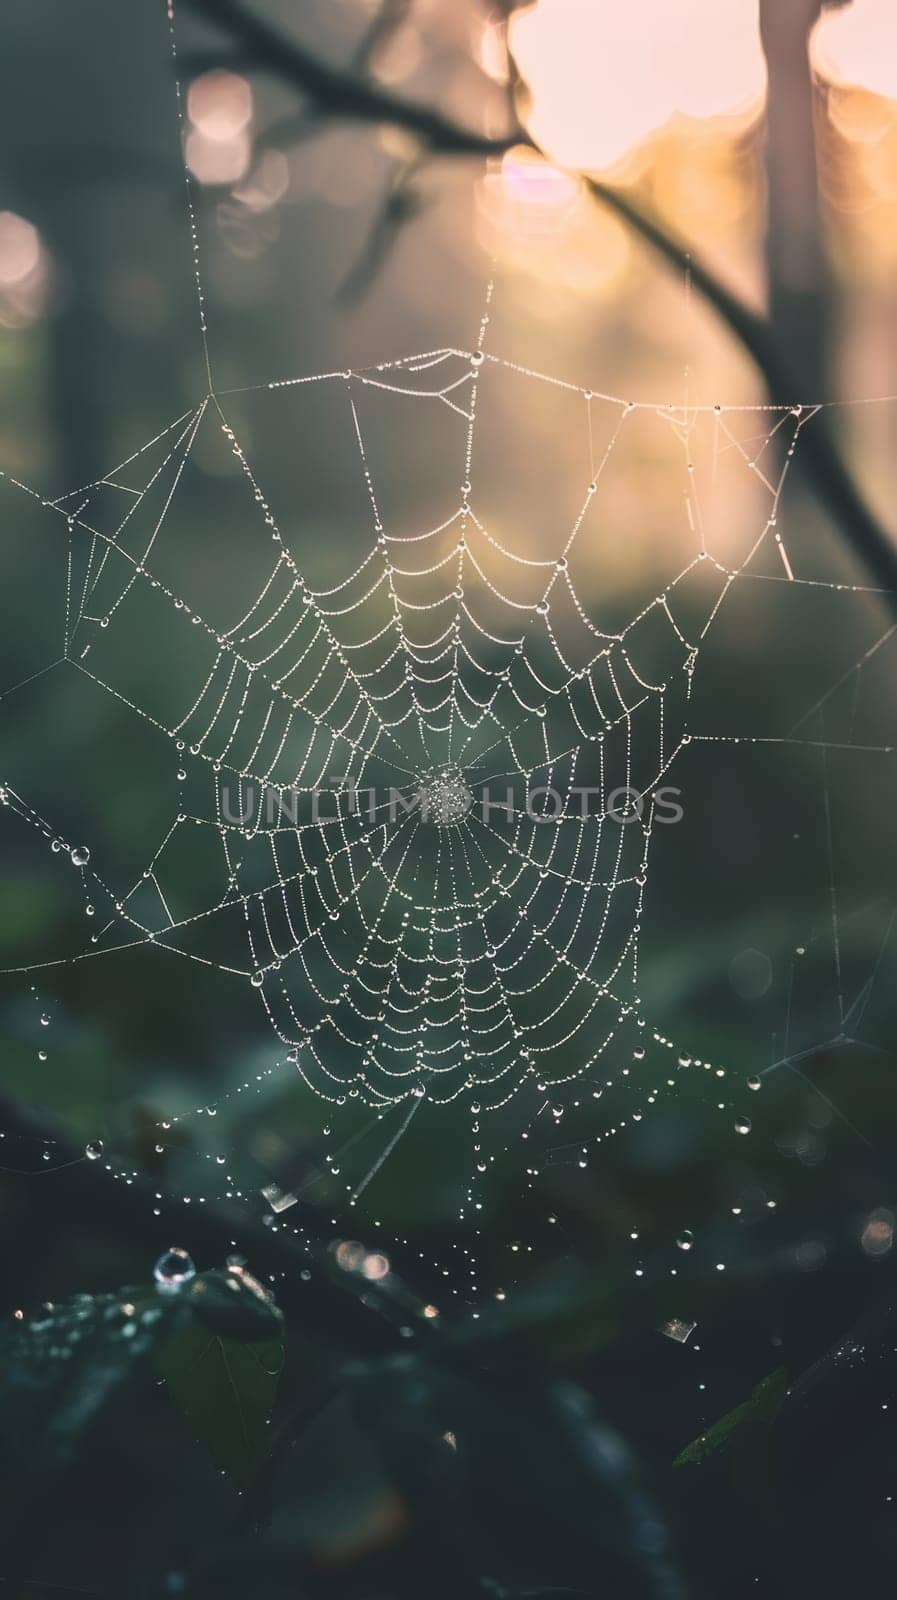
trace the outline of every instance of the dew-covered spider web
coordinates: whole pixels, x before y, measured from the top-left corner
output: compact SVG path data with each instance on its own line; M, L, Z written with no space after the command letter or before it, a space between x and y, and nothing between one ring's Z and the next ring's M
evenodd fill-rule
M3 713L44 717L48 749L58 717L79 720L84 754L62 774L50 760L30 772L11 736L2 775L5 828L24 858L67 877L69 906L39 949L27 938L7 974L52 1021L55 985L76 978L110 1000L121 972L143 960L154 1007L208 1005L235 988L255 1031L254 1066L195 1092L173 1084L171 1109L153 1123L154 1154L173 1158L156 1200L238 1201L302 1235L304 1202L320 1198L339 1226L350 1209L376 1223L382 1176L419 1137L432 1141L447 1216L477 1224L494 1168L510 1162L530 1190L559 1163L586 1169L605 1145L671 1096L717 1109L735 1137L749 1132L753 1095L771 1064L711 1060L644 1003L639 965L645 925L666 915L650 891L655 852L674 852L680 819L725 783L733 745L766 761L811 760L827 827L823 872L837 1003L828 1032L838 1041L857 1033L891 926L885 914L875 966L854 973L842 946L831 793L893 784L893 747L876 675L893 670L894 634L872 589L790 532L782 504L793 462L822 408L627 399L520 363L494 344L492 287L471 343L233 389L209 391L96 480L52 495L7 473L0 480L6 513L38 552L39 579L22 603L12 569L8 592L23 644L21 672L4 685ZM744 725L735 683L729 721L708 723L701 675L727 625L752 638L756 670L790 603L824 635L844 624L847 655L822 653L795 688L771 675L758 717ZM618 581L638 529L630 483L653 465L664 481L666 514L635 589ZM137 1171L114 1152L106 1107L87 1148L127 1182ZM476 1261L466 1233L444 1250L469 1294ZM293 1161L289 1142L312 1133L316 1157ZM268 1105L281 1134L259 1132L257 1107ZM413 1224L419 1197L407 1191L405 1226ZM180 1141L198 1127L187 1166Z

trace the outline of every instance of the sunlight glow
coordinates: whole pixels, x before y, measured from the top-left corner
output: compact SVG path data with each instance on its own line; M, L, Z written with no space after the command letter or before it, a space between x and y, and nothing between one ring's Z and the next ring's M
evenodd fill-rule
M892 0L855 0L847 7L825 11L813 31L810 50L813 67L822 78L833 84L857 86L890 99L897 99L897 11Z
M757 0L647 0L631 0L624 6L599 5L593 0L537 0L535 5L511 17L510 47L533 98L528 124L537 142L561 165L593 171L609 169L677 114L697 118L754 113L765 93L766 73L759 35Z
M844 8L823 13L810 39L810 59L826 114L819 124L819 179L828 208L839 217L844 232L836 236L843 258L868 281L891 283L897 254L895 207L897 203L897 15L891 0L856 0Z
M588 204L581 178L553 165L528 146L515 146L493 165L478 185L478 233L485 251L524 272L531 281L556 288L561 286L588 294L592 301L608 292L620 281L630 256L626 233L613 217Z
M553 166L534 151L525 146L515 146L502 157L501 172L503 186L510 201L524 205L532 231L539 231L539 219L543 220L552 231L560 219L569 213L580 197L580 182L576 177Z

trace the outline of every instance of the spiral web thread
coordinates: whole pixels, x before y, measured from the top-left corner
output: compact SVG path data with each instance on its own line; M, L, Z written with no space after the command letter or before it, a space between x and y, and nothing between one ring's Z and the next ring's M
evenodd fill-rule
M691 689L705 639L734 585L748 581L862 591L796 571L778 520L782 490L801 435L820 407L722 407L630 402L522 367L487 348L491 290L473 349L441 348L364 368L276 380L257 388L275 398L312 385L340 393L350 422L351 468L363 481L368 521L365 552L335 584L313 587L304 576L301 543L285 533L221 393L210 392L101 479L51 500L14 477L5 480L65 522L69 537L62 662L175 745L178 790L170 821L129 883L107 881L98 849L65 840L10 779L1 790L6 807L73 860L98 927L73 962L147 943L230 975L256 989L287 1067L324 1101L362 1100L380 1117L399 1108L389 1143L349 1192L358 1198L424 1102L439 1106L466 1096L473 1117L503 1107L529 1082L540 1109L586 1084L600 1095L610 1055L625 1078L646 1054L638 989L639 938L659 791L689 744L727 737L690 726ZM599 626L589 576L604 534L601 493L610 463L635 420L648 418L681 446L683 499L693 550L685 565L621 627ZM561 391L579 407L583 469L568 522L544 530L537 553L496 533L477 496L479 410L508 376ZM249 507L246 536L260 549L257 583L237 620L197 610L162 576L164 543L197 441L218 429L237 464ZM377 467L359 401L374 396L448 412L460 426L455 505L439 524L399 533L380 510ZM695 468L699 447L740 465L761 512L735 562L716 553ZM119 649L145 608L164 660L166 643L178 660L176 715L154 708L103 672L103 652L118 631ZM189 888L190 840L199 829L218 852L215 892ZM619 790L639 794L641 813L623 825L608 801ZM190 213L204 350L208 348L192 200ZM761 742L828 744L801 732ZM534 789L547 798L541 816L528 803ZM110 498L121 509L103 525Z
M522 555L494 536L477 507L474 477L477 406L486 383L521 369L485 352L486 315L474 351L440 350L367 369L273 383L331 384L342 388L370 508L370 547L350 573L325 590L311 590L218 398L211 395L99 481L44 504L65 520L70 534L64 660L174 742L178 755L179 808L130 885L112 885L70 844L89 899L111 912L76 960L144 941L234 974L255 986L287 1059L314 1093L341 1102L348 1094L378 1109L423 1096L438 1104L465 1094L495 1109L531 1075L553 1088L589 1073L636 1003L639 935L657 790L688 743L690 690L703 641L728 593L767 542L779 552L782 583L819 582L795 576L777 517L783 482L811 409L755 408L763 430L747 449L723 408L648 407L564 385L580 397L587 470L571 525L553 532L543 556ZM601 478L631 418L647 410L682 441L686 511L696 537L693 558L625 626L610 634L592 621L571 569L587 541L601 539ZM240 619L226 627L187 604L154 572L170 513L202 426L218 425L245 478L266 555L260 585ZM438 527L394 535L383 524L355 395L369 388L449 408L466 423L457 508ZM165 723L90 664L118 624L125 635L146 594L161 602L181 630L196 630L204 659L177 719ZM708 548L690 447L703 425L737 451L764 501L760 525L739 566L727 566ZM165 878L182 833L199 826L220 842L222 881L217 899L177 918L169 910L182 888ZM111 533L91 522L91 497L117 487L127 508ZM687 633L679 599L699 570L707 609L701 627ZM662 682L639 670L638 641L649 630L653 660L662 634L670 664ZM643 814L625 825L607 806L610 790L638 792ZM55 830L8 784L5 803L59 845ZM443 821L427 815L427 801L439 788L470 803ZM138 489L121 483L156 454L163 453ZM402 797L396 816L388 818L388 794ZM183 800L206 789L205 809ZM540 815L535 791L551 790Z

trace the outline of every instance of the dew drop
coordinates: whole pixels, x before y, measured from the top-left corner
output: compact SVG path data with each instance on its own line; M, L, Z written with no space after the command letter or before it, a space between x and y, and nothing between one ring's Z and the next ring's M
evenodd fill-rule
M759 1091L762 1086L762 1081L760 1077L756 1075L751 1075L746 1080L748 1089L754 1092Z
M750 1119L743 1116L738 1116L734 1123L735 1132L741 1135L746 1135L750 1133L752 1125Z
M86 866L90 858L90 852L87 846L83 845L79 845L72 848L70 853L73 864L77 867L81 867Z
M678 1236L676 1242L678 1248L683 1251L687 1252L693 1248L694 1240L694 1235L692 1231L688 1229L683 1229Z
M158 1258L153 1269L153 1277L158 1288L165 1292L177 1292L196 1275L196 1267L188 1252L180 1247L171 1247Z
M101 1159L104 1147L102 1141L96 1140L86 1144L85 1149L85 1155L88 1160L93 1161Z

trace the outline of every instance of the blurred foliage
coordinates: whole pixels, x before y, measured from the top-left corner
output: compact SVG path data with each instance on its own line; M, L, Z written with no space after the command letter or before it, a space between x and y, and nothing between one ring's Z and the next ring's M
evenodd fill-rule
M602 1414L612 1383L612 1350L597 1340L572 1363L555 1359L545 1298L500 1308L480 1326L407 1328L391 1348L362 1360L339 1349L332 1336L349 1322L319 1306L332 1331L324 1346L284 1326L281 1312L239 1260L197 1276L173 1289L129 1287L113 1295L81 1295L24 1320L4 1336L0 1372L4 1483L4 1593L133 1596L367 1597L371 1600L582 1595L683 1600L688 1596L839 1594L876 1485L890 1449L867 1425L894 1375L894 1312L889 1301L787 1389L782 1368L677 1458L692 1470L677 1474L661 1428L642 1440L641 1463ZM374 1316L393 1328L407 1315L408 1288L392 1276ZM686 1354L659 1336L632 1351L643 1380L667 1353ZM566 1319L571 1296L588 1299L588 1280L557 1289L555 1314ZM367 1298L363 1276L347 1274L349 1297ZM884 1580L864 1584L865 1594L889 1593Z

